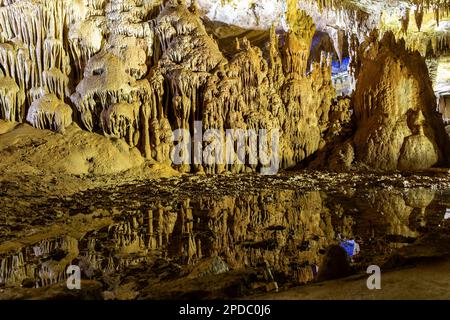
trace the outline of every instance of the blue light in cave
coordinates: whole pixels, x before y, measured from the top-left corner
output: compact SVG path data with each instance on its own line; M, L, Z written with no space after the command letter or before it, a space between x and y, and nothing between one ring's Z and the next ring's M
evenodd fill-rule
M314 48L319 45L320 39L320 38L316 33L313 37L311 44L310 51L313 51Z
M351 58L347 57L343 59L342 63L338 60L333 60L332 63L332 74L334 75L345 72L347 71L349 63L350 63L350 59Z

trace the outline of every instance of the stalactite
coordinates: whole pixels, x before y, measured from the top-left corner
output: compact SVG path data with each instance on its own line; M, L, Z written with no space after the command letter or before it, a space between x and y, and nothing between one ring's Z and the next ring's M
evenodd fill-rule
M269 81L271 81L270 86L274 88L274 90L279 90L284 80L283 65L281 55L279 49L279 39L276 33L274 26L271 27L270 34L270 48L269 53L270 57L269 64Z
M333 41L334 47L338 56L339 61L342 62L344 57L344 44L346 40L345 38L345 34L343 30L337 30L333 29L332 32L328 32Z
M423 5L418 4L417 7L417 8L414 13L415 16L415 20L417 28L419 31L420 33L421 29L423 20L424 12Z
M403 15L401 19L402 29L402 31L406 34L408 30L410 19L410 10L408 7L403 14Z
M331 77L331 56L324 54L319 57L319 50L310 57L311 47L316 28L313 18L300 8L309 9L320 6L325 13L335 10L336 27L327 26L327 31L334 44L338 59L342 62L347 51L351 59L349 66L349 76L356 79L361 71L362 60L359 46L365 35L374 25L367 12L363 12L359 4L336 1L287 1L285 17L288 31L279 39L274 25L270 31L267 47L262 50L245 38L236 39L236 47L225 55L221 50L218 41L209 34L200 16L202 12L194 0L188 8L185 1L97 0L81 1L20 0L6 3L0 9L0 65L5 75L1 80L3 92L1 118L21 122L31 113L35 115L31 122L37 127L59 130L67 124L62 118L57 125L48 120L54 112L48 106L51 97L76 109L77 119L84 129L124 140L132 147L137 147L146 158L170 164L170 153L173 146L171 130L182 128L193 134L195 121L202 121L202 130L217 129L221 132L219 139L223 139L227 129L281 131L279 157L283 167L292 167L313 155L327 143L326 136L334 125L330 120L334 114L332 108L336 94ZM410 9L406 7L402 20L397 22L397 38L405 37L407 48L418 50L426 55L430 45L435 54L448 49L450 40L446 34L437 33L431 38L408 28ZM196 165L181 166L180 170L204 171L210 173L255 171L262 166L261 161L244 165L235 157L232 164ZM439 10L438 20L444 11L443 6L436 3L427 4L418 1L414 13L419 30L425 13L431 10ZM372 95L367 93L368 104L376 104ZM380 36L393 26L384 26ZM350 26L345 20L354 21Z
M47 92L55 94L59 99L63 100L67 96L68 90L68 86L69 78L63 73L62 73L60 69L52 68L43 72L43 84Z
M434 9L434 13L437 26L439 26L440 22L440 11L439 7L437 7Z
M17 84L11 77L5 76L0 78L0 118L8 121L17 122L22 122L24 109L25 95L24 91Z

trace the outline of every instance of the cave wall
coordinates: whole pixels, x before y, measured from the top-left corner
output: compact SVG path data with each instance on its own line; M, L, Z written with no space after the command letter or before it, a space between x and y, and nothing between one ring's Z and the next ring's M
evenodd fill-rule
M4 94L1 103L1 118L9 121L28 122L37 128L50 129L61 132L74 121L86 130L125 140L130 146L139 148L146 158L168 163L173 145L171 139L172 130L182 128L194 133L194 121L202 121L203 129L253 129L281 129L280 156L282 167L291 167L314 153L320 147L322 131L326 128L329 108L335 93L331 83L330 61L324 56L307 71L307 64L311 43L315 30L314 23L304 12L293 10L290 18L293 28L286 35L283 45L273 28L271 33L269 54L265 54L244 38L236 41L236 54L227 60L221 52L216 41L207 33L200 16L200 10L196 2L188 5L182 1L124 1L120 0L74 1L32 1L22 0L4 4L0 9L2 32L0 63L2 71L1 88ZM262 164L256 162L247 167L239 163L229 165L182 166L182 170L203 170L213 174L229 170L235 172L255 170Z
M255 47L246 37L236 39L232 55L224 55L214 37L207 32L204 23L205 2L174 0L94 0L84 1L18 0L1 2L0 11L0 119L13 122L27 122L39 129L48 129L62 133L74 122L87 131L122 140L131 148L137 148L146 159L170 165L174 148L172 130L185 129L193 135L196 131L195 123L201 120L203 132L216 128L222 133L216 139L224 139L227 129L281 131L277 157L281 168L291 168L309 159L317 153L343 143L345 147L336 149L348 168L356 161L382 170L405 169L423 169L446 161L447 141L438 118L433 92L423 79L427 74L422 57L408 53L404 48L375 40L369 53L362 52L359 45L370 24L360 16L356 17L359 32L350 38L345 31L329 30L328 44L334 46L335 59L343 60L344 53L350 55L349 74L359 80L353 100L337 99L331 72L332 56L314 50L313 37L318 34L314 19L294 1L283 2L283 29L271 28L266 48ZM224 154L215 154L219 161L209 163L207 158L195 164L184 163L177 167L182 171L199 171L210 173L258 171L264 165L262 159L244 162L239 159L227 164ZM319 4L320 10L336 10L338 16L359 12L357 8L326 3ZM357 130L351 142L345 140L349 130ZM247 159L252 140L247 136L245 149ZM322 157L322 166L330 167L327 158ZM402 49L400 57L394 52ZM388 140L394 143L386 146ZM412 57L414 63L407 62Z

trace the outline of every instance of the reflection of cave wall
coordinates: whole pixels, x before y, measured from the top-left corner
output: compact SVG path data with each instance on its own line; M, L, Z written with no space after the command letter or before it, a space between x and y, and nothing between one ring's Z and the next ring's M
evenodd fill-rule
M233 269L243 269L268 264L276 274L280 274L302 283L313 279L311 265L321 263L322 255L318 253L334 242L335 236L330 218L325 216L321 194L317 192L303 194L290 191L245 196L238 198L225 197L217 199L205 198L194 201L184 201L178 204L177 208L167 209L160 205L143 213L122 217L122 221L103 229L86 234L82 239L69 246L58 239L50 239L1 260L0 278L2 283L8 285L21 284L24 279L37 279L37 285L41 286L65 279L64 268L73 261L82 266L84 278L95 275L95 270L100 270L105 273L118 273L131 266L147 261L153 261L157 257L165 257L183 265L194 265L208 257L219 256ZM40 270L47 270L49 266L53 275L50 282ZM36 249L45 246L45 255L40 249L38 255ZM55 256L55 252L60 252L61 257Z
M362 240L361 246L363 261L380 260L394 249L406 245L433 226L437 227L443 218L446 208L434 207L435 192L427 189L413 189L403 192L374 189L370 191L328 195L320 192L278 191L269 191L256 194L244 194L239 197L224 196L210 197L203 196L194 200L175 201L170 205L159 202L147 203L148 209L127 208L118 218L116 222L108 227L89 232L79 239L68 237L48 239L14 253L0 255L0 284L16 286L30 278L38 287L65 280L65 267L72 263L82 266L83 278L94 278L99 276L98 271L105 274L122 274L127 269L145 264L152 265L161 258L171 261L188 270L193 270L207 258L219 256L231 270L240 270L268 265L278 279L288 279L293 282L304 283L313 280L312 265L321 265L326 249L337 242L338 234L345 238Z

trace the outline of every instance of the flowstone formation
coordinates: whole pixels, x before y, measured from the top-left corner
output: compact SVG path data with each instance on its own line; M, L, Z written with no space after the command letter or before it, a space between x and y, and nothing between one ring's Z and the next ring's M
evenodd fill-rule
M327 145L318 155L312 164L313 168L327 167L334 170L347 170L353 167L389 171L401 170L406 171L422 170L438 165L447 165L450 142L444 126L441 114L437 112L436 99L424 59L417 51L413 52L405 48L404 40L396 41L394 35L388 31L379 42L377 32L373 31L366 41L362 43L357 52L358 62L354 67L354 73L357 80L356 87L351 99L341 98L333 108L339 110L340 105L350 104L353 114L338 113L344 117L333 119L333 123L340 124L339 130L329 130L326 135Z
M362 63L353 100L357 126L357 130L353 139L354 143L356 160L373 167L385 170L416 170L428 168L439 163L446 163L447 159L449 143L443 124L441 116L436 112L436 101L430 81L426 81L427 67L418 53L410 53L405 48L404 41L396 42L392 34L386 33L381 42L374 42L368 41L363 48Z

